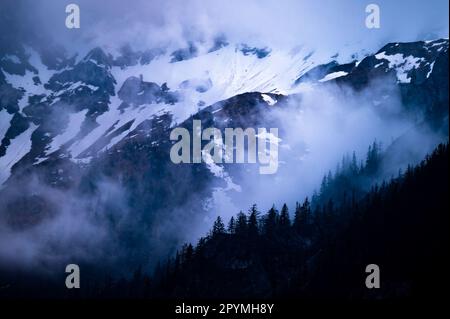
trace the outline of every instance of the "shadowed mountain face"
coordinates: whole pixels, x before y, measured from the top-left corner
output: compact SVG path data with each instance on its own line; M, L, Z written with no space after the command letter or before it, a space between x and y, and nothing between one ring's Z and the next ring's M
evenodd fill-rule
M280 139L290 142L286 135L292 135L293 108L307 111L308 95L303 88L326 92L330 91L344 101L366 101L380 118L391 117L392 105L401 103L394 116L412 119L410 127L401 134L392 133L392 139L385 147L393 163L378 179L388 177L409 162L411 156L400 159L398 155L414 150L409 144L420 130L435 137L416 159L423 155L448 136L448 39L429 42L399 43L388 44L376 53L357 60L350 57L344 62L331 58L314 60L309 51L287 64L296 66L288 69L272 60L279 53L266 48L255 48L244 45L221 44L203 56L194 45L170 52L162 49L136 52L127 47L117 57L99 48L92 49L85 57L69 57L57 51L51 56L20 45L8 48L0 47L0 183L0 226L6 239L13 243L12 248L0 246L1 267L6 269L32 261L38 264L61 265L74 258L94 269L98 263L115 274L122 274L139 265L153 267L161 257L173 254L182 242L199 237L211 224L217 207L209 205L223 193L235 200L228 192L241 188L240 197L247 197L247 176L256 174L258 166L223 164L212 167L204 163L192 165L178 165L171 162L169 154L174 141L170 141L170 131L177 126L186 128L192 134L193 120L200 120L203 128L216 127L223 133L226 128L278 128ZM301 155L293 152L287 143L280 150L280 157L290 168L302 165ZM277 185L277 175L265 179L261 186ZM195 72L206 63L216 66L207 72ZM31 250L14 257L14 249L23 249L23 244ZM74 242L83 249L67 249ZM227 77L227 69L234 75Z

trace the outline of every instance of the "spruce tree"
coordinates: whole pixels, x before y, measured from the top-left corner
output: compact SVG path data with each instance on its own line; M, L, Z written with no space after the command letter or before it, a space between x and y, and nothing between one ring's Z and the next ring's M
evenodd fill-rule
M258 228L258 219L259 213L257 210L256 204L253 204L249 211L248 226L248 234L249 232L250 236L254 236L258 234L259 229Z
M265 219L264 224L264 233L268 235L273 235L275 232L278 222L278 213L274 205L273 205L271 209L268 212Z
M230 219L230 220L228 224L227 230L229 234L235 234L235 226L236 228L234 216L233 215Z
M212 233L213 237L219 235L224 234L225 232L225 227L220 216L219 215L214 223Z
M247 218L245 214L241 211L238 215L237 217L236 226L235 230L236 234L241 235L245 234L247 231Z
M281 210L280 216L279 219L279 224L281 228L286 229L290 227L290 219L287 205L285 204L284 204Z

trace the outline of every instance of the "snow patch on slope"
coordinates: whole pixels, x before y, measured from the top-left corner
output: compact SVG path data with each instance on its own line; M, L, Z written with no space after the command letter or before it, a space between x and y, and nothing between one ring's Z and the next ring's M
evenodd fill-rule
M337 72L333 72L328 74L323 78L318 81L320 82L324 82L329 81L333 79L335 79L339 77L345 76L349 73L344 71L339 71Z
M0 157L0 185L4 183L9 177L11 173L11 168L24 156L31 150L32 141L31 140L31 136L34 131L38 126L31 124L29 128L18 136L11 140L11 143L6 150L6 154L2 157Z
M435 61L434 61L430 64L430 68L429 71L426 76L428 78L429 78L433 71L435 63Z
M402 54L386 55L385 51L375 55L376 58L380 60L383 59L389 61L389 68L394 68L396 71L398 83L410 83L411 79L408 76L408 72L419 67L420 63L424 61L424 58L419 58L412 56L406 56L406 57Z
M10 122L13 116L13 115L8 113L6 109L4 109L0 111L0 141L3 139L9 127Z
M271 106L275 105L277 102L277 100L272 98L272 97L266 94L261 94L261 96L266 103Z
M88 111L89 110L83 110L77 113L70 114L68 124L64 131L60 134L54 137L49 147L46 151L46 154L50 154L60 149L60 147L69 141L73 138L79 133L81 125L83 122Z

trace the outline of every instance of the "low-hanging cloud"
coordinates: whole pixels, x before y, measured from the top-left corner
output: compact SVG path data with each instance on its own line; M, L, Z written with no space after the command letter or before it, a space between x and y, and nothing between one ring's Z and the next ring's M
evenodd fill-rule
M375 141L381 144L383 151L395 145L384 162L378 180L389 179L396 176L400 169L404 170L408 165L417 163L439 143L447 137L435 132L425 124L418 111L413 116L404 111L398 86L392 85L387 81L380 79L372 82L365 90L357 92L348 87L339 87L335 85L305 85L299 94L291 97L287 105L270 112L270 121L276 120L280 124L279 168L275 175L259 175L256 170L243 169L239 179L233 180L241 187L242 192L227 192L228 203L219 214L228 218L237 213L237 209L244 211L254 203L258 204L263 212L275 204L279 207L285 202L293 208L294 203L312 195L317 190L324 175L329 171L333 171L344 155L355 153L360 161L364 162L368 147Z
M235 43L248 42L258 45L291 48L298 45L308 45L314 48L324 48L335 49L343 45L356 44L370 51L378 48L386 42L423 40L429 38L448 37L448 2L444 0L434 0L430 2L401 0L395 2L384 0L376 1L381 11L381 29L367 29L365 23L367 1L335 1L329 0L317 2L288 0L283 2L270 0L225 1L177 0L168 1L160 0L136 0L131 3L121 0L76 0L53 1L49 0L31 1L27 0L15 1L7 0L1 4L6 15L13 13L14 19L8 22L10 31L41 40L48 38L79 52L86 45L118 46L128 43L139 49L171 44L181 46L190 41L211 41L217 34L222 34ZM81 11L81 29L66 29L64 22L66 17L65 8L70 3L78 4Z

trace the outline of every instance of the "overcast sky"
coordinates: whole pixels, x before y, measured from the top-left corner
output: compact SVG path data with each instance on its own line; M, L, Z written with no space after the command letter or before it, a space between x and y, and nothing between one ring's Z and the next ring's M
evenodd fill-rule
M129 41L134 47L149 47L168 43L182 43L188 40L207 40L219 33L224 33L232 42L247 42L275 47L280 46L292 47L297 45L326 46L337 48L342 45L360 42L368 49L379 47L387 42L420 40L441 37L448 37L448 0L379 0L375 1L353 0L323 0L319 1L279 0L102 0L1 0L3 25L7 19L7 30L3 27L0 32L14 32L22 30L29 35L40 36L50 36L60 42L77 46L86 43L93 45L120 45ZM64 24L66 17L65 8L68 3L77 3L81 11L81 26L79 30L67 29ZM381 12L381 29L369 29L365 28L366 6L371 3L379 4Z

